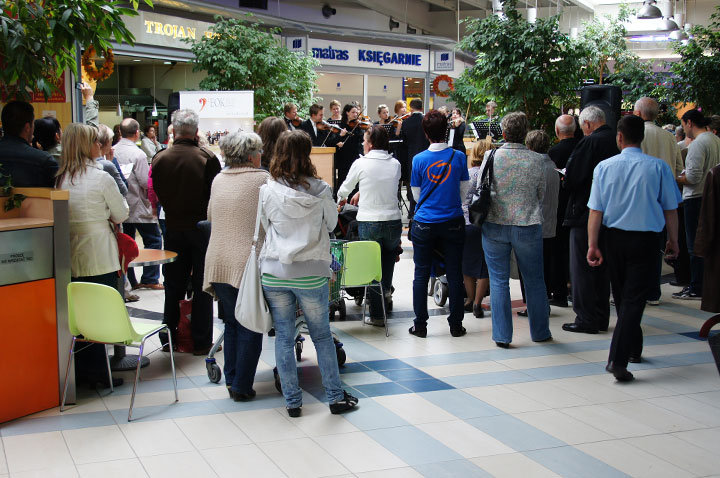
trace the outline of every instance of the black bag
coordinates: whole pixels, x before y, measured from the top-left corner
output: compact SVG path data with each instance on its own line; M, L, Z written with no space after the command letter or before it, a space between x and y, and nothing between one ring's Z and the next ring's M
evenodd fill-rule
M422 200L418 202L414 210L416 213L420 208L420 207L434 191L438 187L441 182L436 182L430 190ZM446 163L440 175L440 178L444 177L445 173L447 170L454 156L455 151L454 149L449 159ZM409 219L408 227L408 240L412 241L412 232L413 219Z
M494 157L496 150L492 149L481 177L479 191L479 197L471 203L468 209L470 222L477 227L481 227L488 215L491 203L491 188L493 177L493 171Z

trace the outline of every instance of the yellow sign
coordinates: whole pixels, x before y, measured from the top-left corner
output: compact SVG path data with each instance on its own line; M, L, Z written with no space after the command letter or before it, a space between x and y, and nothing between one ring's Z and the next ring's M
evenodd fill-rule
M181 25L168 23L156 22L158 21L145 20L144 23L146 28L145 32L148 34L162 35L174 38L187 38L196 39L196 34L197 28L188 26L186 28ZM209 31L204 34L208 36Z

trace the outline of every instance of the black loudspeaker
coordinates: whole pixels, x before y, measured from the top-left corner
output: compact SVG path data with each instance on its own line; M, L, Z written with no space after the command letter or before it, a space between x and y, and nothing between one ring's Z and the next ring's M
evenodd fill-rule
M250 8L266 10L268 9L268 0L239 0L239 8Z
M180 108L179 97L179 92L174 92L169 95L168 100L167 106L168 118L168 124L171 124L172 118L173 113Z
M615 130L621 114L622 88L612 85L592 85L581 88L581 110L588 106L596 106L600 108L604 111L606 118L606 124Z

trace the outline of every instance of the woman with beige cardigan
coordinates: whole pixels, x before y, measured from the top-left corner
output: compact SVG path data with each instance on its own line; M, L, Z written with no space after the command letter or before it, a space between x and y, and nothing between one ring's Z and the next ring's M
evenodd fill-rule
M230 397L237 401L251 400L256 394L252 387L262 347L262 334L248 330L236 321L234 313L239 287L247 259L250 253L253 238L260 187L270 177L267 172L259 169L263 145L259 136L255 133L233 132L221 139L219 145L226 167L215 178L212 185L207 217L212 224L210 240L205 259L203 290L219 300L219 314L225 325L224 341L225 345L225 356L224 373ZM261 246L264 233L261 228L259 241Z

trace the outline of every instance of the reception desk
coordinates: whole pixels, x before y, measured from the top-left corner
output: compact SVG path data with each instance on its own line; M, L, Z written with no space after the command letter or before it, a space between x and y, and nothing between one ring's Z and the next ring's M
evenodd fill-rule
M335 178L334 159L335 147L313 147L310 156L311 160L317 171L318 176L324 181L327 182L333 189L335 186Z
M65 375L70 338L67 323L67 302L66 289L70 279L69 231L68 218L68 191L45 188L15 188L14 193L27 196L20 208L5 212L3 207L7 198L0 197L0 328L0 384L0 423L60 405L60 386ZM73 394L70 401L75 402L74 379L68 390Z

